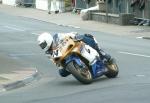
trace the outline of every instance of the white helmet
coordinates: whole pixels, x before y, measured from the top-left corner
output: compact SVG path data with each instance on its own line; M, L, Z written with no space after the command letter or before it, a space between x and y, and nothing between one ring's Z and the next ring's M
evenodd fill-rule
M40 47L46 51L50 48L53 42L53 38L51 34L46 32L45 32L40 35L39 36L37 40Z

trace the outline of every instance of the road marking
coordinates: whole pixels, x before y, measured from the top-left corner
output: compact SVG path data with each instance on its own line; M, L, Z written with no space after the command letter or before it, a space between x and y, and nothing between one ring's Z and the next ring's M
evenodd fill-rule
M27 27L22 27L18 25L10 24L6 26L8 26L15 27L13 28L18 28L22 30L26 31ZM29 28L28 27L28 29L29 29Z
M13 44L17 45L28 44L37 44L36 41L20 41L22 42L18 41L13 41L15 42L0 42L0 45L15 45Z
M39 55L43 55L43 53L24 53L20 54L16 53L18 54L10 54L8 55L12 57L25 56L30 56Z
M143 57L150 58L150 56L149 55L139 54L127 52L121 52L121 51L118 53L125 54L137 56Z
M80 29L80 27L72 25L68 25L60 24L55 24L59 26L69 27L77 29Z
M31 34L39 36L41 34L39 33L31 33Z
M4 26L4 27L12 30L20 31L24 31L26 30L22 29L10 26Z
M150 36L143 36L141 37L135 37L138 39L150 39Z
M72 25L68 25L66 26L74 28L79 29L80 27Z
M136 77L145 77L145 75L141 74L137 74Z
M135 37L138 39L142 39L144 37Z

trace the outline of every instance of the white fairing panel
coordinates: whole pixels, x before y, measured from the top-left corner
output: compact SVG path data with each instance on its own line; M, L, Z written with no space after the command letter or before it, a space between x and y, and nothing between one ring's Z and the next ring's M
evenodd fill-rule
M94 61L96 57L99 57L99 55L97 51L88 45L84 45L86 46L82 49L81 53L83 57L84 57L88 60L89 60L90 65L93 61Z

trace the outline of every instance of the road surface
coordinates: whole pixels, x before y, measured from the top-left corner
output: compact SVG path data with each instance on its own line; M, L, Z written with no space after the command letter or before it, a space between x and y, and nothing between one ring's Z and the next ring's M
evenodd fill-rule
M150 99L149 97L150 93L150 40L138 39L133 37L125 36L118 36L100 32L85 30L77 28L65 27L32 19L14 16L2 13L0 13L0 53L4 55L8 56L15 61L19 61L22 65L30 67L36 67L41 75L41 79L30 84L24 87L0 93L0 102L3 103L149 103ZM81 84L71 76L64 78L60 77L58 74L57 68L47 59L43 52L38 46L36 40L39 34L46 31L53 34L57 32L68 32L75 31L81 34L86 33L92 33L96 38L100 44L103 49L117 59L117 62L120 69L120 72L117 78L113 79L109 79L105 77L102 77L96 80L90 85L85 85ZM5 65L7 65L7 61L5 61Z

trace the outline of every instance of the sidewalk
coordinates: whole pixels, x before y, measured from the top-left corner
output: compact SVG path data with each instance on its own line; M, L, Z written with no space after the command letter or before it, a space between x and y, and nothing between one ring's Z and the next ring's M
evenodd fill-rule
M144 36L149 37L150 35L150 27L144 26L121 26L113 24L109 24L100 22L92 21L85 21L81 20L81 19L80 15L71 13L71 12L56 14L48 14L47 11L44 11L33 8L24 8L9 6L0 4L0 12L2 12L14 15L26 17L40 20L48 22L58 24L56 25L68 26L76 28L80 28L88 30L97 31L113 34L118 35L125 36L123 35L139 36Z
M34 68L26 68L23 66L17 61L7 56L4 55L6 54L1 54L0 52L0 92L1 92L5 91L10 90L24 86L28 84L33 81L39 77L38 71Z

